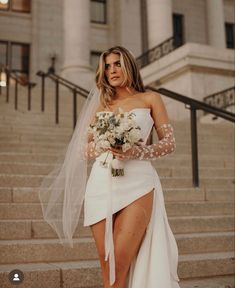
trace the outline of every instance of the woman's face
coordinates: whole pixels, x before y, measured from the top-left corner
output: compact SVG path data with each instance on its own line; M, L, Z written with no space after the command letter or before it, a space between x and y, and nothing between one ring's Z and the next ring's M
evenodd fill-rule
M124 77L123 72L121 66L120 60L120 56L121 55L112 53L105 57L105 74L110 85L114 87L118 87L121 86L124 80Z

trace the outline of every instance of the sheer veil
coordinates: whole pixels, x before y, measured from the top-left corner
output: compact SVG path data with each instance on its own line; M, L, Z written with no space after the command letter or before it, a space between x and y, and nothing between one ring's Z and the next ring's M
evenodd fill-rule
M87 129L100 102L100 91L95 87L90 92L84 104L77 121L75 129L69 144L62 159L51 172L51 173L44 178L39 189L39 197L42 209L44 220L49 223L52 228L57 232L61 245L73 247L73 240L72 238L79 220L80 215L84 199L87 179L87 158L84 156L88 138L87 135Z

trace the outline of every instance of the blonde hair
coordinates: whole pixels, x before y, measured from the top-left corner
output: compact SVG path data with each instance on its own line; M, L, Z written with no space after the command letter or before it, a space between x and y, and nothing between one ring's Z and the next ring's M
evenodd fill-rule
M124 76L124 80L121 86L125 86L129 88L133 88L140 92L145 92L145 90L141 76L135 59L131 52L125 48L120 46L115 46L103 52L99 58L99 62L96 73L96 83L97 87L101 90L101 96L100 100L102 105L106 107L111 103L112 99L116 93L115 88L110 85L105 74L105 58L112 53L120 55L120 60L121 66Z

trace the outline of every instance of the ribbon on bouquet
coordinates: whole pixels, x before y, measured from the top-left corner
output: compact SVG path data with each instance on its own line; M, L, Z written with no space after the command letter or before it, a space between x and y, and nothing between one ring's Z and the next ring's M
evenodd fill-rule
M105 260L106 262L109 258L109 277L110 285L113 285L115 281L115 258L114 253L113 232L113 218L112 213L113 215L112 206L112 184L111 161L109 161L106 166L102 166L105 168L108 168L108 185L107 206L107 212L105 230Z

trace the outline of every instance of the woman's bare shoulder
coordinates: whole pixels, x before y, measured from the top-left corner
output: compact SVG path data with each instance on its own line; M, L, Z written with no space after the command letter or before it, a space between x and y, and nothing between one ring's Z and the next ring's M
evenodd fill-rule
M152 108L157 105L161 103L162 100L160 94L150 90L143 92L140 96L143 102L145 103L146 107Z
M96 110L96 114L98 112L100 112L108 109L106 108L100 103Z

